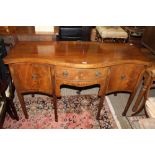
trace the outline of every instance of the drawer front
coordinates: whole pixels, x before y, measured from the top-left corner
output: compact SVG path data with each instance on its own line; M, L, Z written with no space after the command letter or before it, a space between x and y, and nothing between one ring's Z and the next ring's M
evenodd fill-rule
M17 84L20 90L24 92L32 91L37 92L42 92L50 94L52 94L52 88L51 71L51 66L47 65L35 64L13 64L11 68L11 72L14 78L19 83Z
M121 91L133 91L136 86L136 84L140 81L138 81L141 74L144 70L144 66L142 65L129 64L126 64L122 65L118 65L111 67L110 76L110 78L108 88L108 92Z
M61 78L65 80L78 81L91 81L93 80L102 78L106 77L108 70L107 68L91 69L77 69L65 67L56 67L55 74L56 78Z

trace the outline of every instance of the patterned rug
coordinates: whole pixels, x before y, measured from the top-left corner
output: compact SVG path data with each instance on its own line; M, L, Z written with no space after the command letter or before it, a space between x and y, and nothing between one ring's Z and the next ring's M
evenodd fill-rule
M140 129L140 127L139 120L147 118L146 117L146 115L143 115L139 116L131 116L129 117L128 115L127 119L132 129Z
M105 99L104 105L101 112L101 117L99 121L96 120L97 109L99 102L99 98L95 95L89 95L71 96L67 96L63 97L60 99L58 99L58 122L55 122L54 117L53 103L52 105L51 102L51 98L47 96L43 95L35 95L35 97L31 97L31 95L25 95L24 97L28 114L29 115L29 119L25 119L20 107L20 105L17 97L15 96L14 102L19 116L19 121L13 120L7 115L4 123L3 128L14 129L101 129L99 128L107 129L111 129L118 128L116 123L113 117L109 107L106 100Z

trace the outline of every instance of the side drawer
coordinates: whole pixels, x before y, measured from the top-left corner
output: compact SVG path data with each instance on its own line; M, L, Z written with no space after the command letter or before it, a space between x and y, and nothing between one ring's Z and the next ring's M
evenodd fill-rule
M13 80L15 80L16 84L20 90L20 91L25 92L41 92L49 94L52 94L53 87L52 83L51 74L52 66L48 65L36 64L18 63L20 64L13 64L10 66L12 77L13 75Z
M138 83L141 76L145 69L143 65L129 64L122 64L124 65L119 65L113 66L111 67L110 78L108 88L108 92L123 91L127 91L132 92L136 87Z

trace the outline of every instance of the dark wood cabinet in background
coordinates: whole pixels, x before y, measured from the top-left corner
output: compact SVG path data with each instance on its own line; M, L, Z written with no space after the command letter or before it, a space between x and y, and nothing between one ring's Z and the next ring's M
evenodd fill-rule
M91 26L59 26L59 30L57 38L57 40L64 41L90 41L91 30Z

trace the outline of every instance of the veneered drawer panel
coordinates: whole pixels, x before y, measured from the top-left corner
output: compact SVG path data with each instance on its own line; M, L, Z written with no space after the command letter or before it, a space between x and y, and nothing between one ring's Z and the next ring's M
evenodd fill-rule
M107 91L109 92L122 91L133 91L136 86L136 85L138 81L139 76L140 78L141 72L142 74L144 70L144 66L143 65L129 64L122 64L124 65L120 65L112 66L111 69L110 74L110 78L109 82L108 89Z
M77 69L65 67L56 67L55 72L55 76L61 78L68 80L77 81L88 81L97 79L102 78L104 78L107 74L108 69L107 68L91 69Z
M18 63L20 64L15 64L11 65L11 72L14 74L12 74L16 80L17 81L18 81L20 87L19 89L24 92L27 91L31 91L42 92L50 94L52 94L52 89L53 89L51 77L51 67L50 65L34 64L30 64Z

